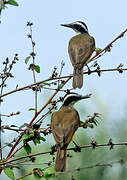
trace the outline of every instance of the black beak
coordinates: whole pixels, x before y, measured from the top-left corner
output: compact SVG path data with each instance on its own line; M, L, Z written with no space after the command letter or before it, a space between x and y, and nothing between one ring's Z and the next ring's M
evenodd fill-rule
M81 100L82 99L86 99L91 97L92 94L87 94L89 95L82 96L81 94L80 99Z
M61 24L61 26L68 27L69 28L73 28L73 24Z

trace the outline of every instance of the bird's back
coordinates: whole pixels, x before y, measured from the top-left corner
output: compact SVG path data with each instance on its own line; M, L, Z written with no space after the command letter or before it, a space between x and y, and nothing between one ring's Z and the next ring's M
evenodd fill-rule
M68 107L68 106L66 107L62 106L59 111L53 113L51 121L51 124L52 132L56 141L58 144L63 142L63 140L65 141L67 145L69 144L75 131L76 131L79 126L80 122L80 120L78 112L73 108Z
M95 41L93 37L88 34L80 34L78 35L77 35L71 38L69 42L68 50L71 62L72 62L72 65L75 65L77 63L83 63L82 65L86 64L85 63L90 57L95 49Z

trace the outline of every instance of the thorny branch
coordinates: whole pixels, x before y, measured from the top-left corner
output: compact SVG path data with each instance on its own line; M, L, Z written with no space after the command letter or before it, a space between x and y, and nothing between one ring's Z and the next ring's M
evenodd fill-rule
M111 139L109 139L109 142L104 144L98 144L96 141L92 140L90 144L81 146L79 146L80 149L92 148L94 149L100 147L109 147L110 150L114 148L114 146L127 146L127 142L123 142L113 143ZM54 152L51 150L49 151L48 151L37 153L27 155L21 156L17 158L14 158L14 159L3 162L0 162L0 166L3 165L4 165L20 160L27 158L38 156L46 154L50 154L52 155L55 151L56 153L56 149ZM76 149L77 147L72 147L67 149L68 151L72 151L76 152Z
M67 78L71 79L72 77L72 75L67 75L69 76L64 76L53 78L49 78L45 80L40 81L36 83L31 84L20 88L15 89L2 95L0 95L0 98L7 96L16 92L23 91L21 90L31 89L33 86L38 85L42 83L43 83L54 80L63 79L67 79ZM118 68L112 68L108 69L101 69L97 70L99 69L93 70L92 69L90 73L93 74L91 73L95 73L102 72L100 73L106 72L110 72L119 71ZM121 68L121 71L127 71L127 68ZM57 89L45 88L51 90L55 90ZM84 72L84 74L88 74L88 72ZM59 91L61 91L60 89Z

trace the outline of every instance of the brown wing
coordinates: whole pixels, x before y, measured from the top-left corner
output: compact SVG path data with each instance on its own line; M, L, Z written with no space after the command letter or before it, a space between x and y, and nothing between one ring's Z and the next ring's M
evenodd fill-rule
M51 120L51 127L54 138L57 144L61 144L61 146L65 146L65 145L67 146L70 142L71 141L73 136L75 132L79 126L80 121L78 112L74 109L71 110L69 109L64 110L64 108L61 108L60 110L54 113L53 114Z
M95 41L93 37L88 34L82 34L75 36L70 40L68 50L70 58L72 65L76 67L76 66L81 69L90 57L95 49Z

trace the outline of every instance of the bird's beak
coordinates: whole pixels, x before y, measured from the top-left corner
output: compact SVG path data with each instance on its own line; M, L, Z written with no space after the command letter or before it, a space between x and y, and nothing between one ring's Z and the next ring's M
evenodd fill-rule
M88 94L84 96L79 97L82 99L85 99L90 98L92 94Z
M68 27L69 28L73 28L73 24L61 24L61 26Z

